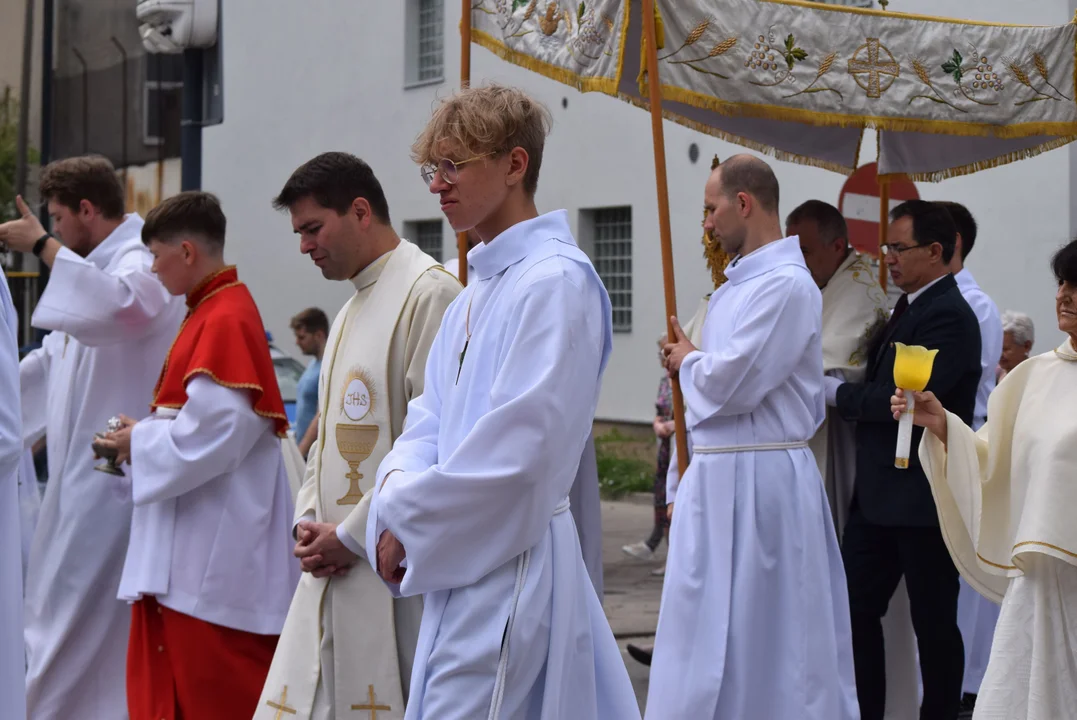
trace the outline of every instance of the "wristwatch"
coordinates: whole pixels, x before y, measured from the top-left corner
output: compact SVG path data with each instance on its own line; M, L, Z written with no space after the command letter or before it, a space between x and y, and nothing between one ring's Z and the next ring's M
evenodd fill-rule
M48 239L54 237L51 232L47 232L37 240L32 248L33 255L40 257L41 253L44 249Z

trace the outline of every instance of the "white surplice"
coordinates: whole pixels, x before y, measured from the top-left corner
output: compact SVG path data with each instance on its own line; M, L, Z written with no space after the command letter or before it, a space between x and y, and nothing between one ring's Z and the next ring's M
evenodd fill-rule
M402 583L389 588L396 594L425 596L406 719L504 718L630 720L640 716L624 663L585 567L567 499L592 424L601 376L612 345L610 304L599 278L572 238L565 211L558 211L515 225L468 255L476 279L449 308L428 359L424 392L409 405L407 427L379 469L367 526L367 549L372 564L382 531L389 528L405 547L407 567Z
M585 565L600 600L604 597L601 502L593 433L584 450L570 494L571 510L578 534ZM445 262L446 269L457 278L460 278L460 258L453 258ZM474 274L474 270L470 269L468 275L469 284Z
M40 490L32 450L27 448L23 450L18 476L18 484L20 523L20 535L22 554L23 576L24 582L29 564L30 550L40 511L41 501Z
M3 717L13 720L25 720L25 658L23 638L23 567L21 554L13 551L21 545L21 519L18 482L23 450L19 395L17 316L11 297L6 276L0 267L0 544L5 550L0 556L0 702L3 708Z
M647 703L647 717L657 720L761 719L842 720L858 718L846 579L828 502L814 457L806 445L825 417L821 339L821 296L806 268L796 236L771 243L731 263L725 272L728 280L712 295L700 349L687 355L679 371L694 456L677 492Z
M125 669L130 609L117 595L131 523L132 501L107 475L93 470L96 464L91 448L94 432L105 432L109 418L120 413L136 418L145 414L165 356L184 316L184 300L172 297L150 271L152 257L141 241L142 219L131 215L84 259L65 248L57 254L48 283L31 320L35 327L51 331L40 348L23 359L20 368L24 438L27 446L46 434L49 475L31 551L26 585L27 699L29 714L35 720L126 717ZM125 468L129 476L138 470Z
M977 592L962 577L960 585L958 605L958 623L962 636L965 653L963 692L977 694L987 668L995 627L999 617L1000 607ZM996 384L996 370L1002 350L1003 332L1000 316L996 305L980 287L969 270L964 268L954 276L960 291L977 317L981 338L981 381L977 391L973 427L976 431L987 422L988 399Z
M128 487L134 503L131 537L119 590L119 598L131 603L147 595L154 596L161 605L199 620L255 634L276 635L281 631L300 573L298 562L292 555L290 536L293 507L284 460L272 420L255 414L248 391L223 387L205 375L196 375L186 384L187 401L179 411L160 407L154 415L138 423L132 431L132 467L139 471L128 483L119 477L108 480Z
M976 590L1002 606L974 715L975 720L1053 720L1072 717L1077 703L1077 566L1077 526L1073 521L1073 509L1077 504L1077 486L1073 481L1077 455L1077 422L1072 411L1077 401L1077 351L1069 339L1059 349L1022 362L998 385L989 402L989 422L976 432L948 412L946 447L930 432L925 432L918 451L935 500L945 543L962 576Z

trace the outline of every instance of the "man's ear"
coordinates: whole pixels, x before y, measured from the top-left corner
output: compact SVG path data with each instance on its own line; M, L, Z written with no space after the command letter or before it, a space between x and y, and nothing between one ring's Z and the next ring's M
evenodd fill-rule
M506 178L506 183L510 186L516 185L522 181L529 165L529 157L527 152L522 148L516 146L509 154L510 165L508 174Z
M748 193L741 192L736 195L739 210L742 217L746 218L751 214L754 204L754 200Z
M373 217L372 209L368 200L362 197L358 197L353 200L350 210L352 214L364 228L368 225Z
M83 199L79 201L78 214L81 218L89 220L91 218L96 214L97 210L89 200Z

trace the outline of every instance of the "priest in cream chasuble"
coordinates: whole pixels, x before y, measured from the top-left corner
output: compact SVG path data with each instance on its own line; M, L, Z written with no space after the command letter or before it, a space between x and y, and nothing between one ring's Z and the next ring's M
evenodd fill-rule
M377 466L403 428L408 401L422 393L427 355L447 307L461 290L460 283L414 244L402 239L399 245L351 278L357 292L338 314L331 328L319 383L320 416L317 440L309 455L304 482L296 501L296 522L303 520L337 524L337 534L343 543L363 558L344 575L318 578L306 571L300 580L255 717L268 720L286 716L313 719L358 717L376 707L378 719L403 718L422 607L421 597L394 600L365 559L364 536L369 498Z

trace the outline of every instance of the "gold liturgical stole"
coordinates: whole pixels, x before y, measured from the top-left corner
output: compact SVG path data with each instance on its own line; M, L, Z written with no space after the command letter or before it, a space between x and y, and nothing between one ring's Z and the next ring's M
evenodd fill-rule
M326 345L332 352L320 392L321 412L319 432L321 452L316 459L315 479L318 484L317 516L319 521L340 523L372 488L378 466L392 446L388 375L389 353L392 337L416 278L415 263L424 261L421 251L411 243L402 242L391 256L370 294L361 303L355 298L350 302L343 322L334 327Z
M361 291L340 311L330 332L319 385L320 424L320 451L315 458L316 517L319 522L341 523L373 487L377 467L392 445L390 398L387 383L389 362L405 362L402 357L392 357L393 336L416 281L437 262L404 240L390 256L372 289ZM403 687L396 644L394 600L365 560L360 560L345 577L315 579L306 572L301 578L286 621L254 720L275 720L286 717L310 718L321 671L320 638L327 621L322 612L332 608L334 697L326 698L336 718L376 716L380 720L399 720L404 714Z

